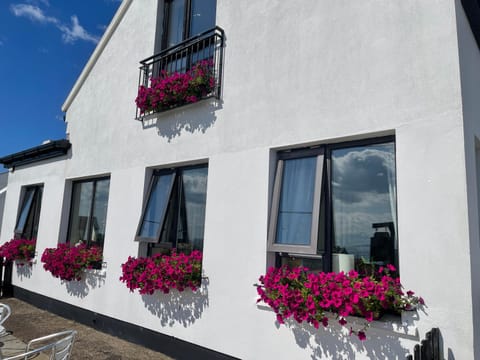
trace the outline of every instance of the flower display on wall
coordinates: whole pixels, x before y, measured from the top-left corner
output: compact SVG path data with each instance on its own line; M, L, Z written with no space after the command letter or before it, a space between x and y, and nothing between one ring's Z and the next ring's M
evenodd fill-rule
M283 324L286 319L292 318L299 323L306 322L318 328L320 324L327 327L329 321L326 312L337 314L338 322L343 326L347 325L347 316L359 316L366 319L367 325L359 331L355 331L350 327L350 334L355 333L361 341L366 339L365 330L369 323L386 312L398 314L405 310L412 310L420 304L424 305L424 300L420 297L415 296L413 291L404 292L399 277L394 275L396 270L394 266L388 264L387 267L381 267L371 275L361 275L353 270L346 274L342 272L318 273L309 272L307 268L301 267L292 269L285 267L268 269L267 273L259 278L260 284L256 284L259 297L258 302L262 301L273 309L279 323Z
M189 103L194 103L207 96L214 90L216 81L213 70L213 61L209 60L204 60L197 63L189 70L184 73L175 72L171 74L163 70L160 76L151 78L150 82L150 86L140 86L137 97L135 101L142 115L153 111L158 112Z
M137 289L140 294L152 294L158 290L168 294L170 290L175 289L179 291L183 291L188 288L195 292L200 286L202 277L201 275L202 253L196 250L192 251L189 255L178 253L173 249L170 255L155 255L151 257L129 257L127 261L122 265L122 275L120 278L132 292Z
M18 261L17 264L21 267L25 262L31 265L33 260L35 253L36 240L18 239L12 239L0 246L0 257L4 257L6 261Z
M65 281L80 280L84 271L87 269L97 268L101 262L103 257L101 248L94 246L88 247L84 244L72 247L67 244L58 244L57 248L47 248L43 253L41 259L44 269L51 272L53 276Z

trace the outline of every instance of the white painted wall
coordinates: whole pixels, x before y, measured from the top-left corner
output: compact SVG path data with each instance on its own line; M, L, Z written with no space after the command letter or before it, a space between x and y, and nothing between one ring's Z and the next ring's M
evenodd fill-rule
M273 149L372 137L388 134L396 135L399 247L402 282L425 298L428 307L415 324L421 337L435 325L441 328L445 347L457 359L473 359L474 335L472 304L479 289L471 287L471 270L476 268L471 244L473 219L477 204L467 203L467 191L472 191L471 161L472 142L466 139L467 118L464 125L460 81L455 4L449 1L345 1L307 0L301 2L273 1L238 2L218 0L217 24L225 30L226 39L222 103L204 102L159 115L144 125L134 120L139 61L153 54L157 1L147 0L133 2L69 108L66 116L73 153L69 159L23 167L10 174L1 242L7 241L13 232L21 186L41 182L45 184L38 238L38 253L62 239L68 221L60 221L68 212L66 182L80 177L110 174L111 180L104 253L107 269L101 277L90 274L86 282L76 286L65 285L35 264L30 275L15 274L14 285L244 359L361 358L403 358L415 343L408 336L373 330L368 333L370 340L362 345L352 337L344 341L336 331L314 330L308 327L276 327L274 313L256 307L256 291L252 285L266 269L266 240ZM138 244L133 241L141 210L146 184L146 168L208 161L209 170L203 268L210 281L199 296L158 295L142 297L132 293L119 281L121 263L138 252ZM466 28L460 15L460 30Z
M465 164L467 172L467 185L468 204L471 269L472 279L471 283L472 293L472 316L471 320L473 324L475 358L480 357L480 224L479 219L480 213L479 209L480 203L480 114L480 74L478 70L480 66L480 52L460 2L456 0L456 5L461 82L464 124Z

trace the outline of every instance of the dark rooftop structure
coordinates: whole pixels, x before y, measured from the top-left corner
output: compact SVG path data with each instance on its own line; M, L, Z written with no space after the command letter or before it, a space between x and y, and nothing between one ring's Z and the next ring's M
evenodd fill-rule
M22 151L9 155L0 158L0 164L3 164L5 168L12 169L14 170L17 166L28 164L52 158L64 155L67 153L71 146L71 143L65 139L49 141L41 145Z

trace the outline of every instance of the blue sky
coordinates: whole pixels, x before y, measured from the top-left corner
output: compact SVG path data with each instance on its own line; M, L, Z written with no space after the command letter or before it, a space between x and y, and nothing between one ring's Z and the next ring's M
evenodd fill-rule
M61 107L73 85L93 51L98 41L113 17L121 2L117 0L22 0L17 1L1 0L0 5L0 157L36 146L48 139L56 140L65 137L65 126Z

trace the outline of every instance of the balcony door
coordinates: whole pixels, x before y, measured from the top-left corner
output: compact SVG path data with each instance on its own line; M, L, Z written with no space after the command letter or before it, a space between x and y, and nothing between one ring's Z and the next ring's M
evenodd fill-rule
M181 42L191 37L199 34L215 27L216 11L216 0L165 0L162 45L162 49L166 49L176 45Z

